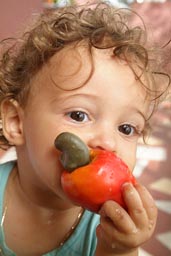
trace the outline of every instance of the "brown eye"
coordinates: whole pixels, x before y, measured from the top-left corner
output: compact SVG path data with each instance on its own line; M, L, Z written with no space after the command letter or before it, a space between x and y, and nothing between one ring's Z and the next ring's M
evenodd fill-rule
M72 112L71 112L68 114L70 118L78 122L84 122L88 120L87 114L81 111L74 111Z
M119 127L119 131L124 134L127 135L134 135L136 131L135 132L135 127L131 126L133 125L126 124L121 125Z

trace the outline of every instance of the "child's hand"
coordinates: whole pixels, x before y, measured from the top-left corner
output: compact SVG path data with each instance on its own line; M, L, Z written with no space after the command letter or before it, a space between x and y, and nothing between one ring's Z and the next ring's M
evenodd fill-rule
M156 222L157 216L157 209L155 205L154 201L147 189L139 184L138 183L135 187L131 184L128 183L123 185L123 196L127 206L127 211L126 211L114 201L109 201L104 204L101 209L99 213L101 216L100 224L97 228L97 232L98 242L97 251L101 253L96 253L96 255L136 255L137 248L150 238L154 230Z

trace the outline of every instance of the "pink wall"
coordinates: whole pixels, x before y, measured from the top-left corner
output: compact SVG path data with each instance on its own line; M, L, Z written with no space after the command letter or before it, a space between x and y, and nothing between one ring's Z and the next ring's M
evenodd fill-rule
M31 19L31 15L36 12L36 13L41 11L42 9L42 0L0 0L0 40L4 38L14 36L16 32L21 30L23 26L27 23L28 19Z
M23 25L24 26L27 22L29 18L30 19L31 15L42 10L43 6L43 0L0 0L0 40L5 38L8 37L14 36L16 32L21 30ZM95 0L75 0L76 3L82 4L88 2L92 2Z

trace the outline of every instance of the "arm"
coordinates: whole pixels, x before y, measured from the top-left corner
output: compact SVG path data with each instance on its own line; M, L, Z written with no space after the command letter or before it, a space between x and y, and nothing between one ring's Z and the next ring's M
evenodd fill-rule
M99 225L96 231L98 240L96 249L95 256L137 256L139 247L150 238L153 233L155 226L157 218L157 209L155 205L154 201L147 189L139 184L134 187L130 184L124 184L123 189L123 195L125 202L127 206L127 211L120 206L114 201L109 201L104 204L101 209L99 213L101 216Z

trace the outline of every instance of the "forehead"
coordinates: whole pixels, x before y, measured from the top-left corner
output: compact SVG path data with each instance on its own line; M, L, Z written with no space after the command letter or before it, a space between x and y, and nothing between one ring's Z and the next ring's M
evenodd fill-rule
M142 109L144 113L149 107L150 101L147 101L145 88L135 79L135 75L125 61L119 59L114 57L111 50L101 50L95 49L92 54L92 58L85 47L75 49L67 47L69 48L54 55L50 60L48 64L43 67L34 80L31 92L27 104L27 108L40 105L45 107L52 102L58 102L58 105L66 101L68 97L74 100L79 97L79 103L81 99L80 95L84 95L84 99L88 102L91 99L95 99L93 104L98 106L102 105L106 108L115 109L133 105L137 108Z
M93 48L91 52L89 51L88 47L85 43L84 45L70 45L53 56L37 75L36 80L37 80L36 87L38 86L42 91L43 87L45 83L48 90L53 84L57 88L59 88L67 91L71 90L75 90L82 87L91 81L95 83L102 79L108 81L112 79L117 79L118 87L120 81L125 83L127 85L131 84L136 83L141 90L144 90L143 86L136 80L134 74L126 62L126 61L119 59L113 55L113 49L97 49ZM104 88L105 88L107 83L104 83Z
M87 80L90 76L92 71L92 57L86 45L70 45L68 46L57 53L52 57L44 68L48 71L49 76L52 78L54 83L62 89L71 90L78 87L82 86ZM72 79L72 84L71 82Z

